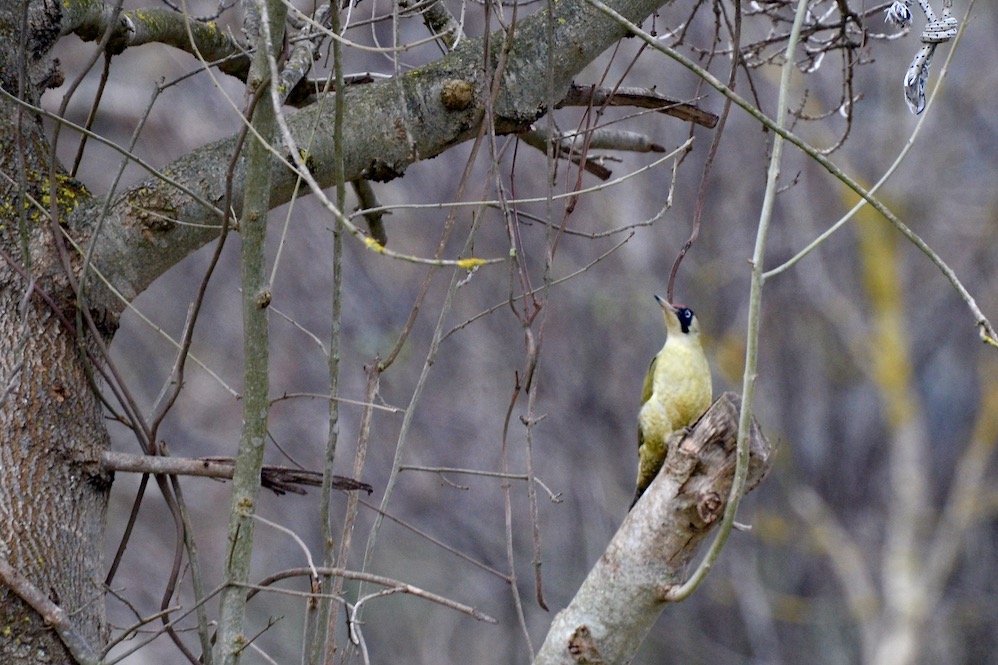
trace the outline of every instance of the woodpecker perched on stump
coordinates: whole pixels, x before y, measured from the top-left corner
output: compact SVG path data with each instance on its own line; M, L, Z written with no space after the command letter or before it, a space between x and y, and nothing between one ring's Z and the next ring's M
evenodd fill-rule
M699 322L692 310L683 306L675 306L656 295L656 299L663 312L667 334L665 344L652 361L643 384L642 403L638 419L638 439L639 461L635 494L631 507L635 504L659 472L667 454L670 438L694 424L709 407L712 400L712 386L710 369L700 341Z

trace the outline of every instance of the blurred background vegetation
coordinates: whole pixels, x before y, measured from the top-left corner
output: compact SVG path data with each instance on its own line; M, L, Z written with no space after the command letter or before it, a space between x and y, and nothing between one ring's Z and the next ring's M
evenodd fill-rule
M929 606L914 663L998 663L998 537L992 448L998 439L998 354L979 340L973 317L935 267L876 214L864 212L765 289L755 413L778 448L777 469L743 504L739 519L754 528L733 534L716 570L693 598L668 609L638 657L644 663L855 663L869 660L892 610L906 605L893 583L897 566L920 566L946 522L940 516L961 473L976 469L983 479L960 505L968 527L952 533L957 552ZM549 270L557 284L544 293L542 345L533 381L536 403L531 439L534 474L557 498L537 489L545 598L553 613L566 604L626 514L635 473L637 404L644 372L665 334L652 294L663 294L676 253L689 235L711 130L696 127L694 147L672 175L673 162L579 198ZM913 150L878 196L953 267L985 313L998 316L998 125L993 113L998 7L979 1ZM414 411L402 458L403 464L500 471L504 420L525 359L524 330L506 301L520 291L515 274L500 264L467 274L441 324L446 335ZM378 535L369 570L448 596L500 618L496 627L412 597L397 595L368 603L362 625L373 663L514 663L531 659L507 582L389 520ZM740 389L751 256L772 136L747 114L733 108L706 184L700 236L680 268L674 299L694 308L702 322L717 392ZM831 159L860 182L874 183L895 158L919 121L904 105L901 84L925 21L917 10L913 32L894 41L871 40L844 54L853 63L851 123L839 111L844 55L831 52L815 71L795 76L790 105L817 119L799 120L793 129L820 148L847 138ZM329 392L325 356L308 331L329 344L333 218L307 197L272 213L272 395ZM230 242L210 286L192 350L219 378L193 368L161 435L175 456L234 455L241 420L238 242ZM503 575L509 573L502 481L494 477L403 471L387 511ZM380 256L348 238L345 243L341 397L363 400L367 366L388 354L404 325L428 269ZM112 349L138 397L151 409L174 362L174 349L150 323L177 337L211 253L206 247L152 286L124 317ZM153 107L135 151L157 166L238 129L239 120L222 93L241 103L241 84L201 72L167 87ZM412 166L402 179L373 185L383 204L400 206L384 219L391 249L431 257L448 210L404 205L453 201L470 145ZM766 266L781 264L847 211L856 198L799 150L786 150ZM146 46L115 58L94 131L125 144L158 84L199 69L186 54ZM576 82L644 86L720 113L723 98L673 62L630 38L595 62ZM175 539L165 508L147 498L115 585L142 615L157 611ZM329 408L323 399L293 398L274 403L268 462L321 469ZM409 407L452 276L437 270L402 355L381 377L378 403L401 410ZM207 577L218 580L224 555L228 487L220 482L183 480ZM713 3L684 1L665 7L654 23L659 35L685 24L682 49L726 80L730 58L705 54L728 44L725 30L716 44ZM530 515L524 481L511 480L512 543L526 626L536 649L552 617L534 601ZM259 642L279 663L297 661L303 601L269 593L249 605L258 629L277 619ZM545 156L522 143L504 153L497 170L509 197L543 197L548 191ZM403 412L375 409L363 480L374 485L376 504L390 475ZM477 215L474 255L501 258L511 250L502 212L463 208L446 255L457 256ZM261 515L294 529L315 553L320 551L318 492L304 497L261 495ZM670 150L691 135L690 126L668 116L608 108L599 120L637 131ZM259 528L255 576L305 564L302 552L285 534ZM367 0L353 8L351 40L391 44L391 22L362 23L391 11L390 3ZM550 237L546 224L521 216L522 260L539 287ZM924 495L910 551L896 559L889 535L904 509L903 487ZM737 90L774 114L777 67L741 71ZM107 187L120 157L91 142L79 178L94 192ZM118 473L109 514L111 556L127 517L138 479ZM342 403L337 469L350 476L362 407ZM507 440L510 472L526 470L525 395L512 411ZM393 72L391 57L346 48L345 72ZM496 183L485 151L468 183L466 199L495 198ZM659 154L613 153L615 179L652 162ZM97 86L97 70L75 94L69 118L83 121ZM374 512L362 508L349 565L359 568ZM127 662L167 662L177 654L163 637ZM896 454L906 436L925 445L912 476ZM560 225L565 205L518 205L518 210ZM402 71L439 57L430 43L399 56ZM769 18L744 16L745 43L768 35ZM467 34L482 30L482 5L464 5ZM426 36L419 18L399 23L402 42ZM584 110L564 108L555 115L563 130L577 127ZM561 163L554 193L570 190L578 174ZM116 625L132 623L131 610L112 599L108 610ZM94 45L64 42L64 63L88 54ZM896 33L877 11L864 20L869 32ZM136 451L133 439L111 425L117 449ZM933 66L930 90L951 47L942 45ZM64 160L71 163L76 146L63 139ZM772 3L742 2L748 14ZM62 90L45 99L55 109ZM191 4L196 16L213 8Z

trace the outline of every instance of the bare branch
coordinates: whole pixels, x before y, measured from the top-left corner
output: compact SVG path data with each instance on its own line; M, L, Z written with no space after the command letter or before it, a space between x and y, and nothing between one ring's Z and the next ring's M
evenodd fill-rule
M482 39L469 40L443 58L397 79L348 88L344 102L351 111L343 119L343 180L398 178L413 161L430 158L478 135L488 92L480 76L483 66ZM565 0L520 21L494 106L496 132L505 133L524 131L548 108L550 79L557 99L570 89L572 79L595 57L627 32L619 23L603 20L600 12L582 0ZM218 211L204 207L172 185L153 179L129 190L112 208L108 231L97 240L94 264L129 301L184 256L218 236ZM220 201L225 192L224 167L232 153L234 139L225 139L194 151L163 169L191 191L201 192L201 200ZM316 126L332 126L335 105L316 104L287 119L296 144L309 146L305 163L320 188L331 187L336 159L336 144L328 133L320 132L310 144ZM271 207L288 201L307 174L272 157ZM441 95L444 84L457 78L472 85L471 101L465 108L444 108ZM641 20L660 6L662 0L614 0L614 6L632 20ZM238 216L245 186L245 165L241 160L231 194ZM548 71L548 44L575 43L579 48L553 54L552 71ZM152 223L152 215L158 213L183 223ZM371 127L397 127L403 131L371 132ZM407 101L403 108L398 104L400 87ZM91 212L82 204L75 213L84 216Z
M102 453L102 465L106 470L161 475L197 476L228 480L233 478L235 459L222 457L208 458L186 458L144 455L110 451ZM262 468L260 481L262 487L272 490L275 494L283 495L289 492L300 494L307 492L299 486L321 486L322 473L303 469L266 465ZM369 484L343 476L334 476L333 488L343 491L365 491L369 494L374 490Z
M168 9L151 7L114 14L112 6L101 2L68 2L62 4L66 8L60 28L62 35L74 33L85 41L95 40L110 29L111 35L106 48L108 52L116 55L131 47L160 42L191 54L199 53L207 62L218 63L220 70L244 81L249 70L250 59L245 48L229 34L223 31L219 23L198 21L184 14ZM193 45L189 33L194 39Z
M573 83L558 107L583 106L583 107L624 106L649 109L709 128L715 128L718 119L716 115L705 111L693 104L665 96L652 89L635 87L597 88Z
M314 570L320 575L355 580L391 588L397 591L419 597L466 614L480 621L497 625L497 619L474 608L403 582L383 576L340 568L320 567ZM249 590L247 598L251 598L257 593L263 591L275 592L289 595L331 597L327 594L317 594L270 588L273 583L280 580L295 577L310 576L314 573L309 567L289 569L270 576L256 584L241 584L240 586Z

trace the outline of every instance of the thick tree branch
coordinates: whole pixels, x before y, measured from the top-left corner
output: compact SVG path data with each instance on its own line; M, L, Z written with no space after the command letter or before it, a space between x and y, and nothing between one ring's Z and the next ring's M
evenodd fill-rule
M343 91L348 112L343 123L344 179L388 180L403 174L411 163L432 157L475 136L484 113L486 86L481 39L462 42L452 53L403 77ZM545 9L519 22L505 71L504 84L495 104L495 128L502 133L522 131L549 109L548 62L553 65L550 75L556 95L565 96L573 78L590 61L624 35L625 29L582 0L564 0L552 5L553 17ZM128 301L132 299L168 268L218 235L218 211L198 204L191 197L155 178L134 188L115 202L103 235L97 240L95 266ZM225 167L232 155L233 137L203 147L165 167L164 172L212 202L222 202L225 189ZM302 110L288 119L292 133L302 145L310 145L306 163L322 187L333 186L333 166L336 153L332 138L334 104L322 104ZM298 180L292 168L274 158L270 205L277 206L289 200ZM663 4L663 0L617 0L612 4L617 11L638 23ZM457 104L443 91L456 80L467 85L473 93ZM244 168L241 162L236 172L232 201L243 200ZM109 299L105 305L116 312L124 306ZM77 219L85 219L93 210L82 211ZM315 127L318 135L308 143Z
M223 31L221 25L213 21L198 21L184 14L166 8L144 8L115 15L112 3L73 1L62 3L64 9L59 24L60 35L75 34L85 41L97 40L109 28L112 32L106 48L111 54L120 54L127 48L156 43L167 45L200 57L210 63L218 63L220 70L244 81L249 70L250 58L246 48L230 34ZM35 11L42 11L42 5L35 5Z
M688 435L672 445L662 471L630 513L568 607L558 613L534 663L538 665L588 663L628 663L666 605L667 589L678 583L707 535L721 520L734 475L739 414L741 399L728 391L716 401ZM773 465L771 446L754 419L750 439L750 464L746 488L753 489L765 476Z
M250 49L214 21L193 19L189 16L167 8L146 8L114 14L112 3L74 1L63 4L64 10L61 14L51 12L51 7L43 4L35 5L33 10L40 18L58 26L60 36L73 33L85 41L98 41L106 30L112 30L105 50L113 55L119 54L128 48L150 44L163 44L191 54L216 67L223 73L245 82L250 68ZM326 80L308 80L303 77L312 64L312 56L326 35L315 25L328 26L329 5L325 4L318 9L312 21L301 28L293 41L296 45L288 59L288 65L280 78L288 105L299 106L316 101L316 94L326 87ZM370 77L359 75L360 82L370 82Z

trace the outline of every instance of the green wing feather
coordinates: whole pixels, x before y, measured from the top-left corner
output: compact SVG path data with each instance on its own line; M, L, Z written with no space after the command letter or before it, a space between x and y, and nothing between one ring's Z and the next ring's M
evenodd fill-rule
M643 406L651 397L653 393L653 383L655 367L659 357L656 355L651 362L643 384L641 404Z
M643 384L641 402L642 406L650 399L653 393L654 374L655 368L658 358L657 354L651 362ZM640 449L644 442L643 430L639 419L638 428L638 448Z

